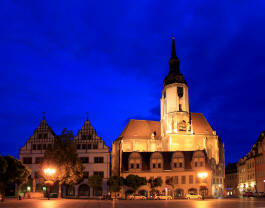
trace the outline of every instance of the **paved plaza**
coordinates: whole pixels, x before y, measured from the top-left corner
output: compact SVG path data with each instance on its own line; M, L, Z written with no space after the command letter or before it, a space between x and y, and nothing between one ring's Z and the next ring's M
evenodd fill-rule
M185 208L239 208L265 208L265 199L248 198L246 199L218 199L196 200L180 200L158 201L153 201L149 200L145 201L133 201L125 200L111 201L89 200L72 200L68 199L56 200L57 199L49 200L44 199L42 200L29 199L20 201L14 200L7 200L3 203L0 203L0 208L178 208L176 207Z

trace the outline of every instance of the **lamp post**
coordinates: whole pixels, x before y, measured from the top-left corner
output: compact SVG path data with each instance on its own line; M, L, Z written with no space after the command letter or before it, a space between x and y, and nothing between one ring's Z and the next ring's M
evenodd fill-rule
M47 168L43 170L44 173L46 177L46 179L44 183L47 187L47 195L49 201L50 198L49 196L50 192L50 188L54 183L53 178L56 171L54 168Z
M200 172L199 171L198 176L202 181L202 179L206 179L208 177L208 173L206 172ZM202 198L204 201L204 196L205 192L204 194L205 190L203 190L202 193Z

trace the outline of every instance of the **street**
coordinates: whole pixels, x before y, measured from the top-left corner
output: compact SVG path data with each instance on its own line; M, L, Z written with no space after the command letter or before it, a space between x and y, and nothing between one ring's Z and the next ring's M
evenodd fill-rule
M3 203L0 203L0 208L174 208L178 207L185 208L207 208L205 207L214 208L265 208L265 199L247 198L245 199L218 199L196 200L179 200L157 201L149 200L145 201L135 200L136 201L123 200L111 201L89 200L77 200L65 199L59 200L55 199L51 200L42 199L38 200L32 199L28 199L20 201L12 199L7 200Z

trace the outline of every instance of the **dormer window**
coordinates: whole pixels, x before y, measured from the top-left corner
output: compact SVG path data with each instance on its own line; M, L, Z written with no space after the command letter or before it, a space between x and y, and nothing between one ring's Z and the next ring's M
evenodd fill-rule
M162 163L163 165L163 158L162 154L158 152L154 152L151 156L150 161L150 167L151 165L150 169L153 170L158 170L163 168Z
M183 170L184 166L183 163L184 165L184 156L182 152L175 152L172 157L172 160L171 165L172 169L176 170L180 169L178 170Z
M205 166L205 156L203 152L201 151L198 151L194 152L192 160L193 167L196 168L201 168Z
M138 152L134 152L130 154L129 159L129 170L133 171L136 170L140 170L142 165L141 165L142 163L141 156Z

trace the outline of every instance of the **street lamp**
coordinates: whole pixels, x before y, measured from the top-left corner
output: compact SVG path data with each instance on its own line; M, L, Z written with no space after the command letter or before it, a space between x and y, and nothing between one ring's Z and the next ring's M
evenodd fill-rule
M47 188L47 195L49 201L50 197L49 198L50 191L50 187L54 184L53 177L56 171L54 168L45 168L43 171L46 177L46 181L43 183L47 186L48 190Z
M208 177L208 173L206 172L199 172L198 175L199 178L202 179L206 179ZM206 190L203 190L202 193L202 198L204 201L204 191Z

